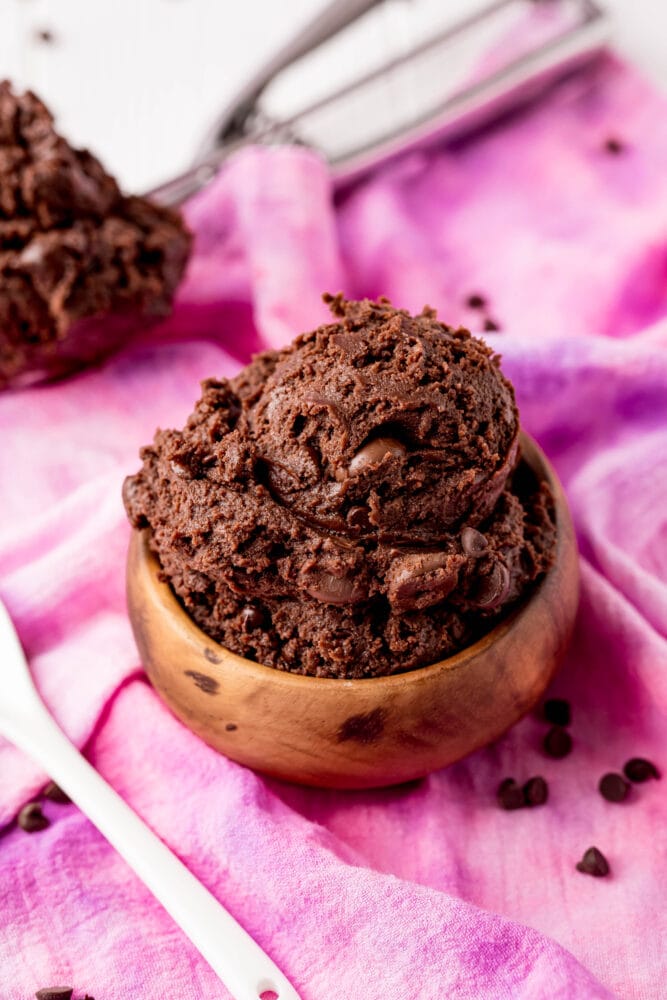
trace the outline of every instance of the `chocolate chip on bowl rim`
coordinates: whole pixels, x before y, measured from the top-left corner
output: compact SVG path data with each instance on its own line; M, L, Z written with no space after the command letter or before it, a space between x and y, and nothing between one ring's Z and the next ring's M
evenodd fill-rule
M534 704L553 674L570 632L577 601L577 557L562 489L540 451L525 434L519 438L512 396L489 365L489 352L466 333L439 325L431 309L414 318L381 303L348 303L336 298L331 303L338 321L302 337L279 355L261 356L231 382L210 381L185 430L161 432L146 453L144 469L126 482L125 501L135 528L128 564L128 599L135 634L149 675L168 704L214 747L251 766L293 780L336 787L367 787L413 780L498 737ZM504 430L480 431L496 448L486 466L475 466L477 449L448 458L453 428L477 419L470 408L479 391ZM529 518L552 518L552 566L540 562L540 528L526 541L517 525L526 523L525 503L537 504ZM522 585L518 559L524 545L530 545L542 573L530 589ZM456 397L457 364L466 365L469 351L486 375L470 374L468 403ZM193 676L205 674L218 685L204 710ZM175 523L186 509L201 512L202 523ZM178 539L174 548L155 550L156 537ZM448 381L433 381L448 357ZM249 617L248 607L262 612L261 624ZM232 737L225 728L230 716L237 726ZM185 498L196 491L197 507Z

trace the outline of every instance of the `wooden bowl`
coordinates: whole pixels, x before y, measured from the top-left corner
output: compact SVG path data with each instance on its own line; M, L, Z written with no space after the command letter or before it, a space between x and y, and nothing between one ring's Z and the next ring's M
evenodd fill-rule
M156 690L179 719L214 748L236 761L278 778L315 786L350 789L383 786L415 779L457 760L497 738L533 707L547 687L569 643L578 604L578 571L576 543L564 493L548 461L534 441L522 435L523 459L540 480L549 482L555 498L557 536L555 564L526 602L477 642L457 654L428 667L386 677L357 680L325 679L297 675L248 661L216 643L197 627L180 605L170 587L159 579L159 562L149 550L145 533L133 532L128 559L128 602L131 621L145 668Z

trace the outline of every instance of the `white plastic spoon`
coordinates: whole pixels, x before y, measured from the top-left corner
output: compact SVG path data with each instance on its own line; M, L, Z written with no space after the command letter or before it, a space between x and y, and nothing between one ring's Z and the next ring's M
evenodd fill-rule
M0 601L0 733L31 757L68 795L126 861L204 957L236 1000L259 1000L263 993L274 993L282 1000L299 1000L297 992L268 956L214 897L101 777L70 742L49 713L34 686L24 654L9 615Z

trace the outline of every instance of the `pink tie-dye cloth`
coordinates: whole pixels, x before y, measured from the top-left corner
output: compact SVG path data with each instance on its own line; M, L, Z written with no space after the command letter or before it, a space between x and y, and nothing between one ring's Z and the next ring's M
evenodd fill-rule
M187 208L198 246L174 316L157 337L70 381L0 398L0 591L16 623L38 684L59 722L103 774L268 951L307 1000L410 1000L414 998L660 998L667 988L667 796L664 782L635 786L626 804L609 804L595 790L599 776L637 754L667 763L667 103L629 69L609 59L595 70L571 80L538 105L457 147L406 160L334 200L326 167L306 150L245 151ZM574 752L562 762L546 759L539 748L545 724L530 716L495 745L411 786L363 794L305 790L262 778L212 752L169 714L142 676L124 605L124 559L129 534L120 499L121 482L157 426L180 426L193 405L201 377L229 375L260 345L277 345L326 318L319 293L340 288L352 296L388 294L397 305L419 310L428 301L448 321L481 330L486 314L503 329L489 335L516 387L524 426L538 438L562 475L578 530L582 555L582 600L575 641L552 691L572 700ZM74 806L45 805L52 826L31 837L11 824L15 812L46 780L22 755L0 740L0 998L27 1000L38 987L65 981L100 1000L207 1000L228 995L210 969L130 871ZM541 772L550 782L550 800L545 807L508 814L495 806L495 786L507 774L522 780ZM609 857L611 877L595 880L575 871L575 862L594 843ZM488 299L487 314L465 307L473 291Z

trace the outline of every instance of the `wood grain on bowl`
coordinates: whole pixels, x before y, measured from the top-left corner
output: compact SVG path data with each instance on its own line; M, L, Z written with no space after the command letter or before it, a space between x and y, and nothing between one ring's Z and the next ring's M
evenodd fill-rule
M432 666L393 676L359 680L326 679L295 675L248 661L212 641L190 619L167 584L159 579L159 563L150 551L145 533L133 533L128 560L128 606L142 661L155 688L174 713L206 742L232 759L273 776L295 782L333 788L367 788L409 781L453 762L499 737L538 701L558 667L570 639L578 603L578 562L575 538L565 496L555 474L536 443L522 435L523 459L540 480L548 481L555 497L557 532L555 563L538 587L520 607L475 644Z

